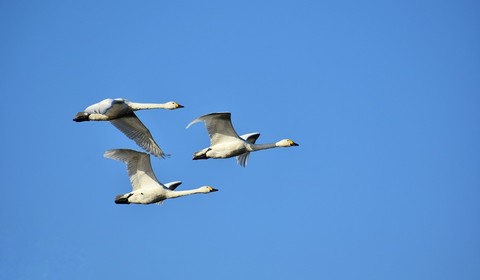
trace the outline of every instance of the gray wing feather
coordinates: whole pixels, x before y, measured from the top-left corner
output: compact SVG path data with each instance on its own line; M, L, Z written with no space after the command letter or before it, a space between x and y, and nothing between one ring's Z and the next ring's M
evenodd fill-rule
M239 139L238 135L234 129L231 120L231 113L227 112L223 113L213 113L202 116L192 121L187 127L188 128L195 123L202 121L204 121L209 135L210 137L210 141L212 146L222 142L234 141Z
M132 185L133 191L143 188L147 188L158 187L160 183L153 172L151 165L150 159L150 155L145 153L127 149L112 149L114 150L109 150L104 153L104 157L124 162L127 164L127 170L130 181Z
M180 185L183 183L180 181L175 181L173 182L165 183L164 186L169 189L173 191L174 190Z
M147 151L155 156L160 158L164 158L165 154L155 141L149 130L146 127L138 118L133 112L132 112L122 118L111 120L111 122L115 127L121 131L129 138L136 142L136 144L143 148Z
M240 138L241 138L248 142L252 144L255 144L256 140L259 138L260 134L259 132L255 132L253 133L245 134L240 136Z
M243 167L245 167L247 164L250 153L251 152L247 152L247 153L242 154L236 157L237 161L237 163Z
M256 140L259 138L260 134L261 133L255 132L253 133L246 134L239 136L243 139L248 142L252 144L255 144ZM244 167L247 165L250 154L250 152L246 152L246 153L240 155L236 157L237 163L243 167Z

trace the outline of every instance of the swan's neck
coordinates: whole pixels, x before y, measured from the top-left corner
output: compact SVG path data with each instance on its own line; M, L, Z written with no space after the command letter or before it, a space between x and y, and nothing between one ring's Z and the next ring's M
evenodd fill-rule
M167 107L167 105L162 103L163 104L155 103L141 103L129 102L129 104L128 104L132 110L140 110L151 109L155 109L159 108L162 109L166 109Z
M172 191L168 192L168 198L176 198L193 194L196 194L205 193L198 189L194 189L192 190L176 191Z
M266 144L252 144L251 146L253 151L255 151L267 149L273 148L277 147L276 143L268 143Z

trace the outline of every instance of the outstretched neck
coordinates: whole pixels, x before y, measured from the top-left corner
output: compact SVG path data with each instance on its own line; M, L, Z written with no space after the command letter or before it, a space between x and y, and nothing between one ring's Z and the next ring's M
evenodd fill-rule
M277 147L276 143L268 143L266 144L252 144L252 150L255 151L268 149Z
M167 105L163 103L139 103L131 102L128 104L132 110L140 110L151 109L155 109L159 108L162 109L166 109L167 107Z
M176 198L193 194L195 194L204 193L198 189L193 189L193 190L175 191L169 191L167 195L168 198Z

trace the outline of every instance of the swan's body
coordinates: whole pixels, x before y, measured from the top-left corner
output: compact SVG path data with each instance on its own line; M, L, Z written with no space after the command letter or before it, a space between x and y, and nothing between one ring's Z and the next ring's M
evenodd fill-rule
M254 144L260 135L260 133L252 133L239 136L234 129L231 120L231 113L225 112L227 113L213 113L202 116L192 121L187 127L204 120L210 139L211 146L194 153L194 160L200 159L217 158L228 158L236 156L238 164L242 166L246 166L250 152L279 147L283 147L298 146L298 144L289 139L284 139L274 143L262 144Z
M105 152L104 157L125 162L127 165L127 169L133 191L128 193L115 196L115 203L120 204L149 204L162 202L164 200L194 194L203 194L217 191L218 190L208 186L204 186L196 189L183 191L175 191L175 188L179 186L182 182L176 181L165 184L160 183L153 172L150 160L150 155L145 153L127 149L113 149Z
M155 141L150 132L142 122L138 118L133 111L159 108L172 110L184 107L175 102L169 102L161 104L149 103L139 103L131 102L125 99L119 98L115 99L106 99L98 103L92 105L86 108L85 111L77 113L77 114L73 120L77 122L90 121L110 121L114 126L125 134L129 138L133 140L141 147L153 155L161 158L165 157L165 154Z

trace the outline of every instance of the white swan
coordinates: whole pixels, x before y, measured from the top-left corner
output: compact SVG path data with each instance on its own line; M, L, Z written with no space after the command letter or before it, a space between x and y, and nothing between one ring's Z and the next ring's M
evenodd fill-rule
M194 160L200 159L217 158L228 158L237 156L237 163L242 166L246 166L250 152L279 147L283 147L298 146L298 144L289 139L284 139L275 143L261 144L254 144L260 135L260 133L252 133L239 136L234 129L231 122L231 113L227 112L223 113L212 113L204 115L192 121L187 127L188 128L193 124L204 120L210 139L211 146L194 153Z
M77 122L90 121L110 121L114 126L125 134L129 138L136 142L141 147L152 154L160 158L164 158L165 155L153 138L150 132L134 113L134 111L140 110L161 108L164 109L172 110L185 107L175 102L168 102L163 104L145 103L135 103L122 98L118 98L114 99L106 99L98 103L92 105L86 108L85 111L77 113L77 114L73 120Z
M204 194L217 191L219 191L209 186L204 186L196 189L183 191L175 191L175 188L179 186L182 182L176 181L165 184L160 183L153 172L150 160L150 155L145 153L127 149L113 149L105 152L104 157L125 162L127 165L127 169L133 191L125 194L117 195L115 198L115 204L146 204L159 203L165 200L193 194Z

